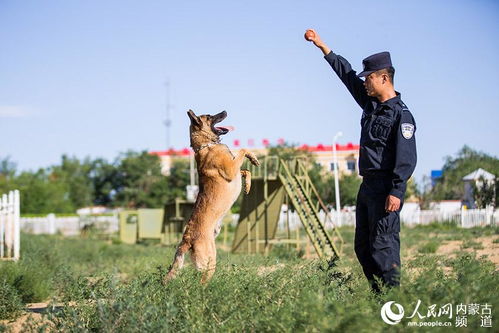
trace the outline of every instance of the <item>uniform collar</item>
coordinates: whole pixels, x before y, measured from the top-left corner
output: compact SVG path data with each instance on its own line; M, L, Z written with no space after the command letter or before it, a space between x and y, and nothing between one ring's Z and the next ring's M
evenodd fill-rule
M395 90L396 96L390 99L389 99L382 103L379 104L383 105L386 105L392 108L394 106L400 102L401 98L401 94Z

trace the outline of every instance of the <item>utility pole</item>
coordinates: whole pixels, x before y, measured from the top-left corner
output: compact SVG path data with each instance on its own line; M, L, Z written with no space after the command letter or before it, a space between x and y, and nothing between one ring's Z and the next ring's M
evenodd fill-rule
M170 99L170 82L169 78L168 78L165 83L166 89L166 120L163 122L166 127L166 150L168 150L171 148L170 139L170 133L171 123L170 112L171 108Z
M338 166L337 155L336 144L338 137L342 136L343 134L341 131L337 133L336 134L333 139L333 155L334 173L335 189L336 209L336 213L337 217L336 224L337 226L341 226L341 211L340 200L339 185Z

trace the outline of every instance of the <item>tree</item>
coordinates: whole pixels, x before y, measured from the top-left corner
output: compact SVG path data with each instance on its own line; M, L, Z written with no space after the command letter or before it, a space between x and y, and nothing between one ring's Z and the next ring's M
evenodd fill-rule
M342 175L342 176L339 182L340 189L341 203L342 206L355 206L358 192L362 181L360 177L356 174L349 175Z
M0 160L0 194L8 192L15 189L15 179L17 166L14 162L10 161L10 157L7 157Z
M105 159L99 158L92 162L92 168L90 175L93 191L93 201L95 205L100 205L109 206L113 204L114 197L116 193L116 190L119 186L119 172L116 164L108 163Z
M169 176L167 176L167 187L166 202L172 201L176 198L186 199L186 187L190 182L190 166L188 160L180 159L173 160L173 161Z
M131 208L158 208L163 207L168 196L168 187L167 178L161 174L161 170L159 157L155 155L151 155L144 151L140 153L130 151L122 155L118 169L116 192L114 204Z
M430 196L432 200L459 200L463 198L464 194L464 185L462 179L463 177L479 168L482 168L496 175L499 175L499 159L488 155L482 152L476 151L466 145L458 152L456 157L452 157L448 156L442 169L442 176L437 182L431 191ZM495 200L497 203L499 192L497 189L498 183L496 182Z
M267 156L277 156L284 160L288 160L294 158L301 157L305 158L309 160L313 159L313 156L307 151L297 149L296 145L294 145L287 143L281 145L269 146Z
M26 214L74 213L76 209L93 204L112 206L122 206L134 208L161 208L168 201L178 197L185 197L185 189L189 181L188 162L181 160L175 161L171 171L171 175L167 177L161 174L161 168L159 158L144 151L139 153L130 151L123 154L113 163L109 163L105 160L100 158L92 161L89 157L81 161L75 157L62 156L60 164L34 171L25 171L17 175L15 164L7 158L0 160L0 189L3 193L13 189L19 189L21 193L21 213Z
M433 199L431 191L432 187L432 185L431 178L427 175L423 175L421 183L419 184L420 188L421 189L416 191L417 195L421 209L429 209L430 207L430 203Z
M494 197L495 199L495 182L488 182L482 175L477 182L473 182L473 195L477 208L484 208L490 205L495 205Z
M334 196L335 194L334 179L331 173L324 170L324 168L318 163L316 163L312 156L310 156L311 160L309 160L308 169L308 173L310 178L323 202L326 204L335 202ZM340 188L341 191L341 185Z
M413 177L411 177L407 182L406 190L404 198L406 200L410 198L418 198L420 195L420 193L417 188L417 185Z
M51 168L41 169L34 171L24 171L19 174L16 171L16 164L8 158L5 158L0 161L0 190L3 193L16 189L20 190L21 204L21 214L28 214L67 213L74 213L75 207L71 199L68 188L67 180L72 179L71 172L69 177L62 179L63 174L62 169L58 169L53 167L59 171L55 172Z
M62 156L61 164L53 166L50 169L49 179L51 183L58 183L58 186L64 189L68 199L71 203L75 210L79 208L86 207L92 205L94 200L93 187L91 176L93 165L89 158L87 158L81 162L77 157L69 157L66 155Z
M16 178L16 187L20 190L21 202L21 214L37 214L60 213L74 213L75 207L69 198L67 187L62 181L57 181L49 179L50 169L40 169L35 172L23 172Z

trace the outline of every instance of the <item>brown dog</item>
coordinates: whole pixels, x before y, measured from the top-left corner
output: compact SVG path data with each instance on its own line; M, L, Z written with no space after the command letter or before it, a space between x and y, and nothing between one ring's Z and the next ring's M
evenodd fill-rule
M246 150L242 149L234 156L227 146L220 143L220 136L227 133L228 129L224 127L215 127L215 125L225 119L228 114L224 111L215 115L205 115L197 116L190 109L187 113L191 121L190 130L191 146L194 150L199 178L199 193L190 219L187 224L181 241L177 248L174 260L164 280L166 282L173 278L183 265L185 253L190 250L192 259L197 269L203 272L201 282L205 283L211 278L215 270L216 262L216 255L215 238L220 231L222 219L240 194L242 183L242 175L245 179L245 192L248 193L250 188L251 175L249 171L240 169L246 156L252 163L258 166L259 162L254 154Z

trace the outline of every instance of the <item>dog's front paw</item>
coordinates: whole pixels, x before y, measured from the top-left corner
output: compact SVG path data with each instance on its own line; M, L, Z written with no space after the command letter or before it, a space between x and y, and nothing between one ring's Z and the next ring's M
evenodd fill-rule
M256 166L260 166L260 163L255 155L251 154L252 155L247 156L252 164Z
M249 194L251 186L251 182L250 178L245 178L244 188L244 192L246 195Z
M244 178L244 182L243 186L244 192L245 194L249 194L251 186L251 174L249 170L241 170L241 173Z

